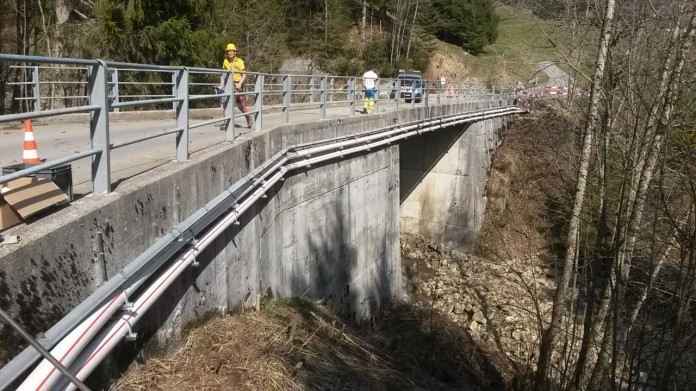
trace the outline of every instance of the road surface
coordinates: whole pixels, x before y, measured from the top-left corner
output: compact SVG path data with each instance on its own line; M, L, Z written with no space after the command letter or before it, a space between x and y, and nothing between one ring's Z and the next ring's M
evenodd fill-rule
M116 188L119 181L129 178L175 159L175 133L120 148L111 151L111 176ZM52 123L37 124L33 126L40 159L52 160L90 149L88 122L76 123ZM175 128L175 119L168 120L148 120L133 122L110 121L110 143L117 143ZM22 162L24 131L19 123L0 124L0 168ZM190 141L189 150L192 154L225 141L225 134L215 124L190 130ZM91 157L72 162L73 190L75 194L83 194L91 192ZM291 108L290 117L290 124L314 122L319 120L319 108ZM336 107L327 107L327 119L345 118L350 116L348 104L341 104ZM264 113L263 120L264 130L269 130L283 124L281 113ZM237 126L242 138L251 130L238 124L245 123L243 116L236 118ZM380 112L397 110L394 102L389 103L383 100L380 104ZM362 115L362 102L356 102L356 116ZM412 106L401 101L400 109ZM430 96L431 104L436 104L436 97ZM190 124L202 121L191 119ZM443 104L448 98L442 98Z
M548 75L549 79L545 86L562 87L569 87L570 76L556 65L555 63L548 61L544 62L540 62L538 65L539 69Z

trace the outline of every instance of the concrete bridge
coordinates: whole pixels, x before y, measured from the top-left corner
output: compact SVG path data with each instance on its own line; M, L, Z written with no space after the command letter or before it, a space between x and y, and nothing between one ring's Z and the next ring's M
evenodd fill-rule
M359 322L375 315L383 305L402 296L399 233L417 234L465 249L473 243L485 209L485 183L492 156L512 115L519 112L508 90L493 90L460 82L448 84L428 83L429 97L417 105L384 96L375 115L354 115L360 98L357 79L321 77L318 100L304 99L293 107L293 94L317 94L312 88L293 88L292 79L305 76L249 74L254 88L244 92L254 98L256 129L242 134L233 122L229 74L216 70L160 67L89 60L53 59L0 55L0 61L86 66L89 97L83 105L49 109L36 106L28 113L0 115L0 122L86 112L90 116L49 121L42 129L69 135L65 151L77 151L66 157L55 142L44 168L87 157L86 163L74 163L76 181L86 195L57 211L4 232L22 237L17 245L0 246L0 307L78 378L113 376L146 342L162 347L179 337L185 325L212 312L220 314L238 307L252 307L260 297L324 297L336 310ZM0 389L75 389L56 367L20 340L20 332L6 324L0 328ZM107 87L110 69L139 69L171 73L175 88L171 96L160 98L145 97L146 104L176 104L170 112L113 113L114 97ZM189 94L192 73L225 78L228 92L222 118L209 118L222 110L189 107L190 100L216 100L218 96ZM174 148L147 149L141 142L153 136L172 137ZM267 99L274 77L284 81L281 104ZM128 153L112 154L114 148L141 143ZM112 130L121 125L124 139L114 144ZM150 154L143 166L133 154ZM72 129L85 127L83 142ZM41 169L34 166L17 175L26 175ZM165 119L175 122L175 129L166 129ZM345 99L328 98L341 92ZM223 123L223 132L212 125Z

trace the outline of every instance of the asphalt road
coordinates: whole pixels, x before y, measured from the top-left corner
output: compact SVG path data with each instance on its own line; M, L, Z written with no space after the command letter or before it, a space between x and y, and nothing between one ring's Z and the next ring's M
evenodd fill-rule
M538 64L539 69L548 75L549 80L546 84L547 86L564 87L569 87L570 76L556 65L552 62L548 61L546 62L542 62Z
M111 151L111 167L112 183L134 176L175 159L175 133L120 148ZM90 149L89 130L89 123L50 123L42 125L34 124L34 131L40 158L50 160L56 159ZM110 122L110 143L116 143L175 128L175 120L148 120L133 122ZM19 123L13 124L0 124L0 168L22 162L24 132ZM192 154L225 141L225 134L215 124L190 130L190 142L189 149ZM83 194L91 192L91 157L72 162L73 189L75 194ZM298 108L290 112L290 123L302 123L319 121L319 108ZM266 113L263 118L264 131L282 125L281 113ZM348 105L337 107L327 107L327 119L345 118L350 116ZM381 101L380 112L397 110L394 102L389 103ZM238 129L242 135L251 131L244 126ZM362 102L356 102L356 109L362 111ZM399 108L411 107L402 101ZM237 118L237 124L245 122L243 118ZM431 96L432 104L435 104L435 98ZM357 111L355 115L364 115ZM198 122L191 119L191 124Z

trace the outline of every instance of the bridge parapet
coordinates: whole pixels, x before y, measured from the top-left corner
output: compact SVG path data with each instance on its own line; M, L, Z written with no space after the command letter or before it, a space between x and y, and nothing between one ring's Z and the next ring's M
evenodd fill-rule
M0 301L9 303L9 312L33 334L44 333L41 343L54 351L91 315L97 314L116 298L138 303L186 254L194 254L177 275L169 280L159 304L150 310L139 326L146 336L155 333L162 344L176 338L186 323L209 311L224 311L239 305L251 305L257 295L296 296L307 294L328 299L341 311L357 319L368 317L384 303L399 295L401 287L399 250L400 160L413 158L402 154L401 141L448 128L463 132L469 124L519 112L505 94L495 99L475 99L461 103L420 105L397 110L387 106L377 115L356 117L347 114L341 118L262 129L214 146L181 161L167 164L124 182L114 193L84 197L73 205L41 220L40 229L27 233L18 247L0 247ZM33 349L25 349L0 371L0 390L25 375L39 357ZM11 358L19 347L13 333L0 332L0 346ZM204 249L195 249L222 220L230 222ZM106 316L104 328L122 320L128 311L118 305L116 318ZM79 356L90 354L86 346Z
M232 72L218 69L123 63L109 61L0 54L0 61L10 63L12 69L20 74L19 81L11 83L22 93L16 97L18 112L0 115L0 124L15 121L48 118L78 113L88 114L90 118L89 134L85 134L84 141L89 140L90 149L80 149L67 156L61 156L9 175L0 176L0 185L14 179L83 159L91 159L91 174L92 192L107 193L113 190L112 173L112 151L157 138L175 136L176 160L186 161L190 155L191 130L219 124L225 135L225 141L230 142L240 136L240 128L235 120L247 114L234 112L235 99L248 99L254 103L248 114L254 117L254 131L264 130L268 114L277 113L279 125L289 124L295 113L314 113L314 120L326 120L332 111L346 117L354 116L361 105L362 91L360 77L272 74L245 72L248 81L242 91L234 92ZM396 79L381 78L377 82L377 110L383 112L456 103L470 103L496 105L511 104L512 86L499 86L463 81L424 81L426 94L420 104L414 99L407 100L396 93ZM113 142L110 113L126 110L164 109L173 108L174 126L154 133ZM219 106L221 110L210 119L194 121L189 111L195 108ZM215 92L218 85L224 86L223 91Z

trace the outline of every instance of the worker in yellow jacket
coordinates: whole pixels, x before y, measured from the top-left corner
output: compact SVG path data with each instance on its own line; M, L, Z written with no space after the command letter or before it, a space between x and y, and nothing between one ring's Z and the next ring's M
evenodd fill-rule
M242 92L243 84L246 78L246 73L240 73L245 71L245 65L242 59L237 56L236 44L230 43L226 45L226 57L223 62L222 69L233 71L234 91L238 93ZM237 95L235 98L236 105L242 113L248 113L245 95ZM253 124L253 119L252 114L247 114L246 117L248 127L251 128ZM221 82L220 89L224 89L224 74L221 78Z

